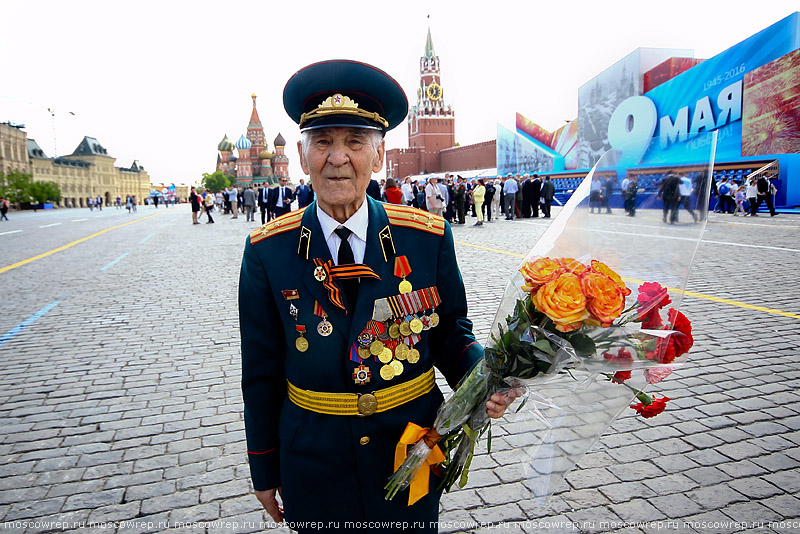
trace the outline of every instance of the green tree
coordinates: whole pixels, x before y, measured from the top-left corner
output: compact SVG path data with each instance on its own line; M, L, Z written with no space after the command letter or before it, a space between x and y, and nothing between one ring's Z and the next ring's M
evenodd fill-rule
M31 201L30 189L32 182L32 175L15 170L5 174L0 172L0 195L6 198L9 202L18 204Z
M33 200L33 202L38 204L50 201L57 202L61 200L61 193L57 183L50 181L33 181L29 186L29 195Z
M226 175L221 171L217 171L211 174L203 173L203 177L201 181L201 187L205 188L214 193L221 191L230 186L230 181Z

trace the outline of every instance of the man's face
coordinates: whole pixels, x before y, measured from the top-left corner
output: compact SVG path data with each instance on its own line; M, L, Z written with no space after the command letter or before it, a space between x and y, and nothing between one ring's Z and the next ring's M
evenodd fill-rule
M373 147L370 131L360 128L331 127L310 131L307 153L303 154L302 145L298 143L301 166L305 174L309 175L321 207L332 206L346 206L359 203L364 197L373 172L378 172L382 169L385 146L382 140L376 151Z

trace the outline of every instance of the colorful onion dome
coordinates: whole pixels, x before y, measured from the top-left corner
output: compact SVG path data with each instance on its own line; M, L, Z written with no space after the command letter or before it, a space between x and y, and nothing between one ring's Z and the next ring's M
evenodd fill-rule
M248 150L250 149L252 145L251 141L247 139L243 134L236 143L235 147L240 150Z
M275 139L273 143L276 147L280 146L285 148L286 144L285 139L284 139L280 133L279 133Z
M265 147L261 152L258 157L263 160L266 159L270 159L272 158L274 154L273 153L269 151L267 147Z
M225 135L221 142L218 145L218 150L222 152L229 152L233 150L234 146L232 142L228 139L227 135Z
M231 155L228 160L230 162L234 162L238 161L238 158L236 156L232 155Z

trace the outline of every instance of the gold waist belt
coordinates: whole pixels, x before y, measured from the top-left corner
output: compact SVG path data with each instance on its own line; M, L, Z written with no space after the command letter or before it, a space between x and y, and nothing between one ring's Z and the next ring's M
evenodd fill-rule
M370 393L357 394L353 393L330 393L318 392L301 389L288 382L288 396L293 403L302 408L319 413L335 415L347 415L368 416L378 412L386 411L417 398L431 391L435 385L435 377L432 367L429 371L412 380Z

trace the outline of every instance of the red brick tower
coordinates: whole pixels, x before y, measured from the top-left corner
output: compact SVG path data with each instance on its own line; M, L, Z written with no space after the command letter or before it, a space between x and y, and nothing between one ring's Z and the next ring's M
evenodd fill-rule
M435 53L429 27L425 49L425 54L420 59L420 86L417 90L417 103L410 110L408 119L409 147L417 150L419 157L419 171L424 173L440 171L439 151L455 146L455 121L453 107L445 104L443 97L443 89L441 83L439 58Z

